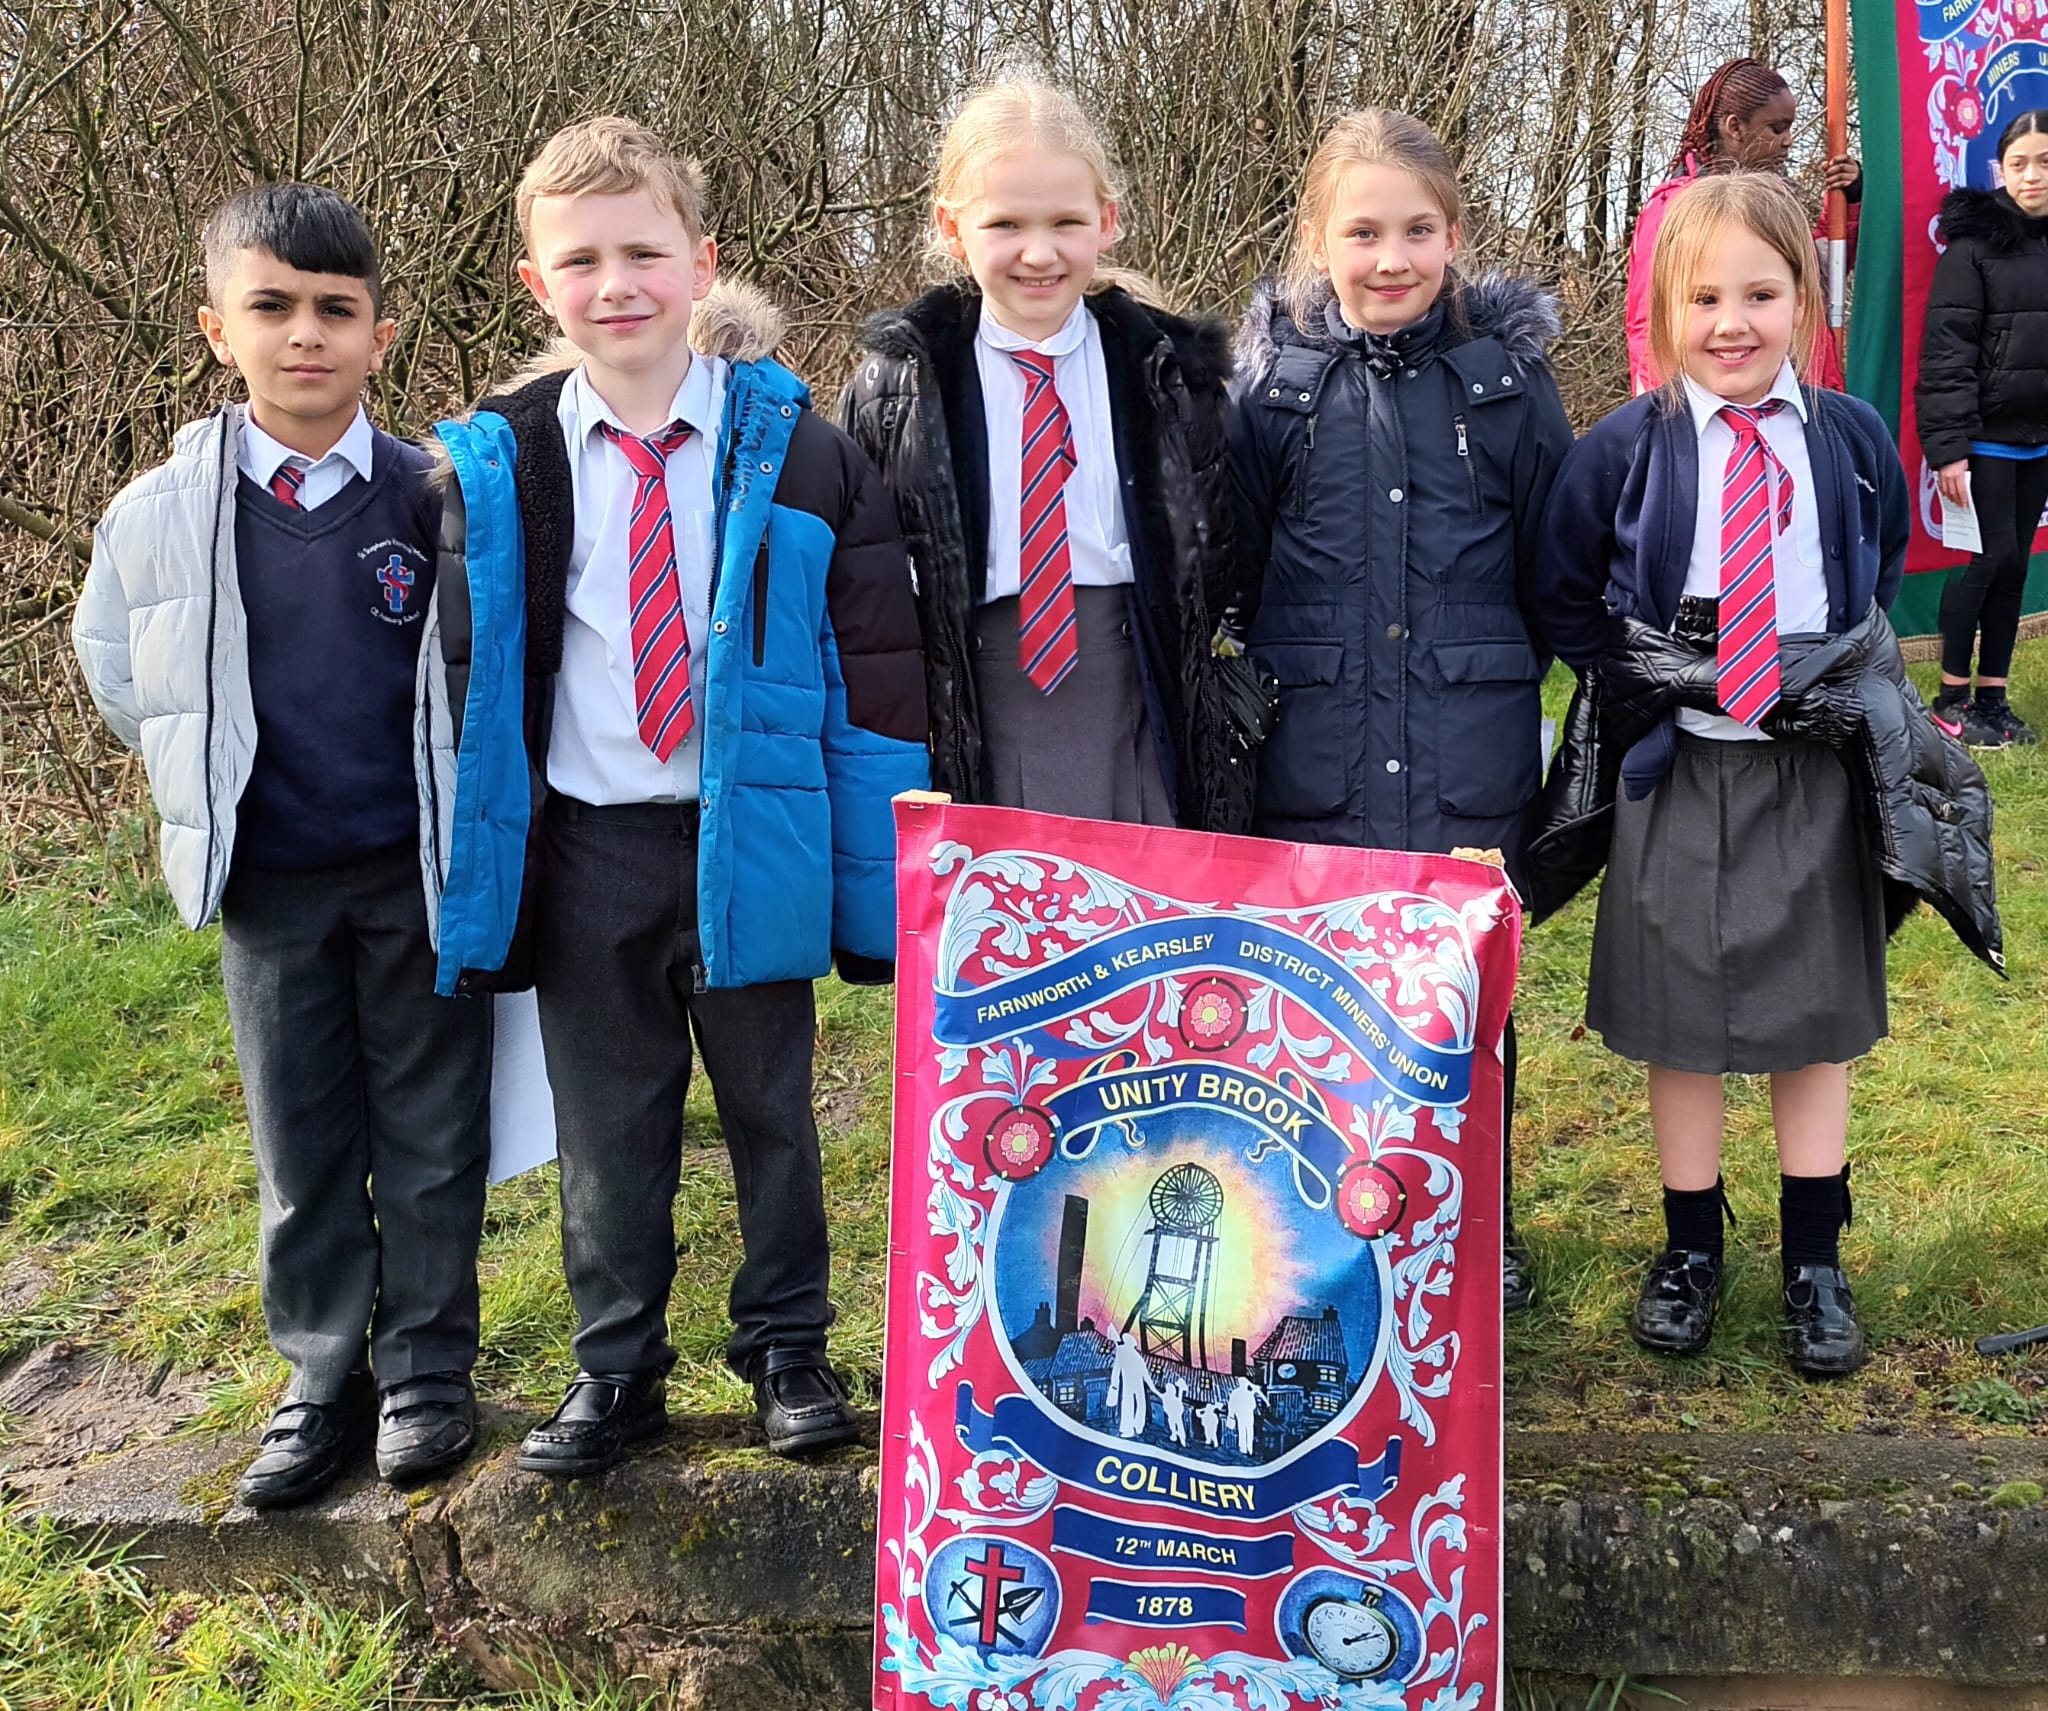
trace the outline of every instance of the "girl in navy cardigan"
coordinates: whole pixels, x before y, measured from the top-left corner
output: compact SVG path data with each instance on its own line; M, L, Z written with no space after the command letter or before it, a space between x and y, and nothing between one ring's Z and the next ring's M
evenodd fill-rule
M1835 748L1773 728L1780 687L1779 637L1850 630L1897 594L1909 522L1904 483L1888 430L1866 403L1801 383L1824 322L1815 254L1796 195L1775 176L1733 175L1704 180L1676 198L1655 249L1651 335L1661 370L1677 378L1606 417L1566 458L1546 515L1537 626L1553 650L1581 671L1680 645L1673 694L1626 753L1595 937L1586 1017L1613 1051L1648 1064L1650 1111L1663 1173L1668 1242L1641 1287L1630 1328L1643 1346L1676 1354L1703 1349L1711 1333L1721 1281L1723 1075L1768 1073L1780 1160L1784 1293L1791 1364L1807 1376L1850 1373L1863 1363L1866 1345L1839 1257L1839 1231L1848 1221L1848 1064L1885 1034L1885 903L1876 859L1856 820L1850 772Z

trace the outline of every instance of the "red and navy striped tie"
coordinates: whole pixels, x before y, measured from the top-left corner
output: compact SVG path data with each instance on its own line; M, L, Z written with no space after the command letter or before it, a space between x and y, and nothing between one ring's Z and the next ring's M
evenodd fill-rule
M1020 579L1020 665L1041 692L1050 694L1073 668L1076 660L1076 622L1063 486L1076 464L1070 421L1054 387L1054 358L1036 351L1011 352L1024 377L1026 389L1022 421Z
M270 481L269 490L278 501L290 509L302 509L299 491L305 478L306 471L294 462L286 461L278 466Z
M1772 399L1756 407L1724 406L1722 410L1735 437L1724 479L1716 691L1724 712L1747 726L1756 727L1781 698L1774 557L1774 538L1790 528L1793 497L1792 479L1761 433L1761 419L1784 408L1782 401Z
M689 425L679 422L644 440L604 422L599 426L624 454L637 477L628 531L630 626L638 729L644 743L659 761L666 762L690 733L695 719L690 689L688 640L677 574L677 558L666 486L666 459L690 437Z

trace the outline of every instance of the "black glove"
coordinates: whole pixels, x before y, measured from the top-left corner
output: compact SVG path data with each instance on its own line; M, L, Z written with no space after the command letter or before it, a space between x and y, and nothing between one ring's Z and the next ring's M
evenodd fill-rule
M1762 722L1761 729L1778 740L1814 740L1837 749L1845 748L1864 727L1865 717L1861 699L1853 682L1820 683L1798 693L1785 694Z
M1617 644L1602 656L1598 667L1602 685L1599 709L1602 742L1626 749L1658 725L1676 707L1689 707L1708 713L1719 711L1715 653L1699 649L1640 619L1621 619Z

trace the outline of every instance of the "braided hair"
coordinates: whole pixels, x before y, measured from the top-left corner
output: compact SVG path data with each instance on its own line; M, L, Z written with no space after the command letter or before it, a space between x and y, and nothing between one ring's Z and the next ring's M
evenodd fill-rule
M1687 155L1696 156L1703 166L1717 162L1720 146L1720 123L1723 118L1747 119L1790 85L1780 73L1750 56L1727 61L1710 75L1696 95L1680 138L1672 172L1685 172Z

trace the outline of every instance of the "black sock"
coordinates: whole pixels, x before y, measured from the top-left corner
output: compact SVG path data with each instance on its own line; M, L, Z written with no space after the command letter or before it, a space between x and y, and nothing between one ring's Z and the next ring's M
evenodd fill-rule
M1940 687L1934 704L1937 709L1948 709L1960 706L1971 698L1971 687L1967 684L1944 684Z
M2008 710L2007 691L2003 685L1995 687L1978 689L1975 699L1976 705L1981 712L1988 715L2002 715Z
M1711 1189L1692 1191L1675 1190L1667 1186L1663 1191L1664 1210L1667 1224L1667 1246L1672 1249L1704 1252L1719 1260L1724 1254L1723 1213L1726 1204L1724 1185L1719 1179Z
M1851 1221L1847 1166L1839 1173L1818 1177L1781 1176L1781 1238L1783 1262L1787 1270L1800 1265L1840 1266L1839 1231Z

